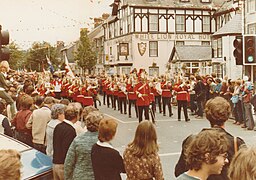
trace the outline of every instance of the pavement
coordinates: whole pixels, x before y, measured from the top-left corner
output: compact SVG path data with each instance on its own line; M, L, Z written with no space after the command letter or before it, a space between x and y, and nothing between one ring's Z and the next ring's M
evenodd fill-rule
M202 128L206 128L211 127L209 123L205 118L201 119L198 119L193 116L189 116L190 120L189 122L185 122L184 116L182 111L181 121L178 121L177 116L177 107L173 105L172 109L174 114L172 117L164 116L157 111L156 116L156 127L158 139L158 143L160 148L159 153L161 160L163 170L164 178L167 179L175 179L174 172L175 165L178 160L181 150L182 141L189 135L198 133ZM112 143L113 145L120 153L122 155L128 143L132 141L134 137L136 128L138 124L138 120L135 116L134 106L132 108L132 118L128 118L128 114L120 114L120 112L111 108L107 108L106 104L98 107L101 112L107 117L112 118L118 121L118 128L117 133ZM249 145L255 144L256 135L256 131L250 131L243 129L239 126L233 124L234 120L230 118L226 123L225 129L233 135L240 137ZM122 179L126 179L125 174L122 174Z

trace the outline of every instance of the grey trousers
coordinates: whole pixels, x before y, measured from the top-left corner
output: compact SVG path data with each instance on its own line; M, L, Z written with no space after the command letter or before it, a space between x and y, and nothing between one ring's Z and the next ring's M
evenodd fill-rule
M4 99L8 105L9 103L10 105L10 109L12 117L12 119L15 115L15 106L14 101L9 94L5 91L0 91L0 98Z

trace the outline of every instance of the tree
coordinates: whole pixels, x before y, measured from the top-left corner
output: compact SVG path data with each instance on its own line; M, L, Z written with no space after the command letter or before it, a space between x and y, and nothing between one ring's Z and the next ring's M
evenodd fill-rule
M18 45L13 42L12 41L9 45L10 53L10 57L9 62L11 69L16 69L14 70L22 69L23 67L24 62L25 64L26 58L25 60L26 56L26 52L21 50L20 51Z
M41 72L39 71L47 70L49 66L46 58L47 57L49 58L55 70L58 67L59 63L60 63L58 57L57 59L57 55L56 48L51 46L49 43L45 42L41 43L37 42L35 42L31 45L33 46L28 50L28 55L27 60L25 65L28 70L33 71L35 70Z
M96 58L97 60L96 51L95 53L92 49L92 46L90 41L88 37L88 33L87 29L82 29L80 33L80 40L79 45L75 54L74 58L77 63L83 70L84 73L87 68L90 74L96 64Z

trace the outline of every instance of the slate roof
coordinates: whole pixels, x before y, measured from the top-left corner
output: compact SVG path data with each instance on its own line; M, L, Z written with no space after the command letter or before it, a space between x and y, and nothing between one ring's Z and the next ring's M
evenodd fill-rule
M242 14L236 14L235 16L222 27L217 31L213 34L213 37L217 37L227 35L238 35L242 33Z
M223 0L212 0L212 2L210 3L203 3L199 0L190 0L190 2L182 2L179 0L126 0L128 1L124 4L121 5L138 6L142 6L153 7L151 6L158 7L171 7L190 8L205 8L216 9L220 8L223 3Z
M173 59L174 55L177 55L179 60L182 61L190 61L207 60L211 60L212 50L211 46L193 45L187 46L189 45L182 45L178 46L175 46L172 51L169 61L170 63Z

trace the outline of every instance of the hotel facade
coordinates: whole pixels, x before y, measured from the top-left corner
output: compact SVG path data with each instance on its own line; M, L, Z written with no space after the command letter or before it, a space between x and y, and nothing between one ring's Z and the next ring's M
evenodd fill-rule
M103 64L97 71L104 69L111 74L129 74L133 68L144 68L151 76L169 73L181 73L187 75L195 73L204 74L209 74L215 71L221 79L228 74L230 78L235 78L242 72L241 67L235 68L238 73L234 73L235 60L231 52L233 51L233 41L239 32L229 34L229 39L225 40L227 33L217 32L224 28L240 11L239 1L227 0L226 1L220 0L115 0L112 6L112 14L98 26L92 30L89 36L95 43L102 52L99 61ZM224 47L229 46L228 50ZM217 33L214 39L214 33Z

